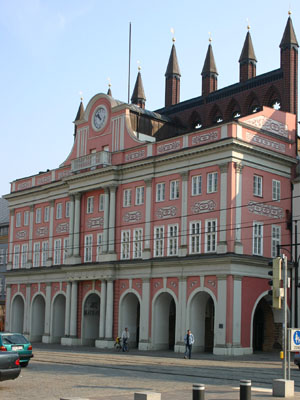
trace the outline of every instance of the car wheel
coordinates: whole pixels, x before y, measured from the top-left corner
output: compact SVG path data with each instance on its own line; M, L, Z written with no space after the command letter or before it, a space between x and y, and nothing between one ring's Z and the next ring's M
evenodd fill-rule
M26 362L20 363L21 367L25 367L23 368L27 367L29 362L28 361Z

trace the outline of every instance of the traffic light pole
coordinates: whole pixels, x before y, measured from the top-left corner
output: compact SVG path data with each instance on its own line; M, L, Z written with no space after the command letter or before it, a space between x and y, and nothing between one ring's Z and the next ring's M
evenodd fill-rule
M283 379L286 380L287 376L286 371L287 373L287 258L283 253L282 258L284 273L283 285L284 287L284 316L283 337L284 351L283 366Z

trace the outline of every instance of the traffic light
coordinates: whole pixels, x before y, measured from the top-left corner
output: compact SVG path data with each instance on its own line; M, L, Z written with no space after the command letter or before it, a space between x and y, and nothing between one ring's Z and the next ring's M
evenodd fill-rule
M283 288L281 288L281 275L282 261L281 257L277 257L273 259L272 264L272 271L267 272L272 278L273 279L268 282L272 288L273 289L268 292L272 297L272 304L273 308L277 309L281 309L281 300L283 296Z

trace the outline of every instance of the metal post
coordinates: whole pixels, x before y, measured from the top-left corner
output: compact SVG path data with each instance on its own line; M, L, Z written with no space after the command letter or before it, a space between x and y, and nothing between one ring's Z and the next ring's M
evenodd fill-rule
M192 400L204 400L205 398L205 385L203 384L193 384L193 395Z
M283 283L284 289L284 325L283 329L284 349L283 370L284 370L283 379L286 380L287 376L286 372L287 368L287 258L283 253L282 257L284 272L284 279Z
M251 400L251 380L240 380L240 400Z
M298 328L298 246L297 235L298 237L297 228L297 222L299 221L295 221L295 251L294 256L295 254L295 259L294 264L295 268L294 279L295 277L294 288L294 292L295 300L294 304L295 308L294 313L294 327L297 328Z

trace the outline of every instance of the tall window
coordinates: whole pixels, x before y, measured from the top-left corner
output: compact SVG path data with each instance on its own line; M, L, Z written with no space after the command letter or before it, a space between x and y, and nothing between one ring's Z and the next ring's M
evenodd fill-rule
M190 253L193 254L197 254L201 252L201 223L200 221L190 222Z
M36 211L36 224L42 223L41 222L41 208L37 208Z
M129 259L130 257L130 231L128 230L121 232L121 259Z
M206 220L205 223L205 252L209 253L210 252L216 252L217 242L217 221L216 219L212 219L210 220Z
M254 222L253 225L253 254L256 255L262 256L263 254L263 224L259 222Z
M0 249L0 265L3 264L4 264L5 253L5 249Z
M103 251L102 247L103 245L103 235L104 234L100 233L97 236L97 252L96 261L101 261L101 255Z
M19 268L20 254L20 245L15 245L14 248L13 266L13 268Z
M64 241L63 256L63 264L65 264L66 263L66 259L68 255L69 245L69 239L67 236L65 239L64 237Z
M54 265L60 265L61 263L61 239L56 239L54 242Z
M159 202L164 201L165 199L165 183L159 183L157 184L156 185L156 201Z
M41 265L44 266L46 266L46 264L48 257L49 246L48 245L48 241L44 241L43 243L42 241L42 261Z
M280 181L276 180L272 180L272 200L279 201L280 199Z
M49 222L49 216L50 212L49 210L49 206L46 206L44 209L44 222Z
M21 212L17 212L16 215L16 227L20 227L21 225Z
M157 257L162 257L164 254L164 226L154 227L154 256Z
M99 197L99 211L104 211L104 194L100 194Z
M178 225L176 224L172 225L168 225L168 256L177 255L178 253Z
M93 239L93 235L87 235L85 236L84 245L84 262L91 262L92 260L92 251Z
M260 176L254 175L253 178L253 195L257 196L262 197L262 177Z
M57 203L56 208L56 219L61 219L62 217L62 203Z
M142 187L136 187L136 197L135 204L138 205L144 204L144 186L140 186Z
M40 265L40 244L41 243L38 242L34 243L33 260L33 267L39 267Z
M133 234L133 258L141 258L142 256L143 230L142 228L135 228Z
M87 214L89 214L93 213L94 209L94 197L92 196L90 197L88 197L87 200Z
M192 194L193 196L200 195L202 192L202 176L200 175L196 176L193 176L192 179Z
M281 227L277 225L272 225L272 234L271 253L271 257L273 258L277 257L277 246L280 245L281 239Z
M21 268L26 268L27 264L28 254L28 244L26 243L24 244L22 244L21 253Z
M171 181L170 182L170 200L179 199L179 180L173 180Z
M132 198L132 190L130 189L125 189L123 192L123 205L124 207L128 207L131 206Z
M24 214L24 226L28 226L29 224L29 211L25 211Z
M218 174L217 172L207 173L207 193L210 193L217 192L218 180Z
M65 217L68 218L70 217L70 203L71 205L70 201L67 201L65 205Z

